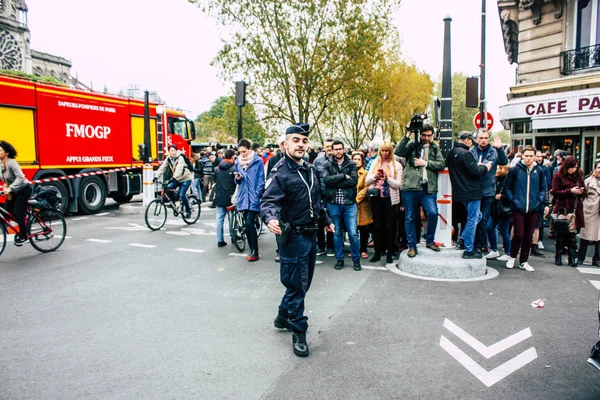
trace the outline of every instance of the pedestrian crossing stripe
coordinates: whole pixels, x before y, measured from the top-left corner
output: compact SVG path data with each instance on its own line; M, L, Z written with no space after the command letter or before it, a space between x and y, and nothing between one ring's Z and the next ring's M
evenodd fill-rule
M596 289L600 290L600 281L590 280L590 282Z
M597 268L578 267L576 269L580 272L584 274L589 274L600 275L600 269L598 268Z

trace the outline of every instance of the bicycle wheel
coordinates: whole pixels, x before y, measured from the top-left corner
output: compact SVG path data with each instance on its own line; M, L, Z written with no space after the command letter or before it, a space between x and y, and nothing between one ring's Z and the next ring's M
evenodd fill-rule
M185 218L185 212L181 214L184 221L187 225L195 224L200 217L201 209L200 203L196 195L187 195L191 213L189 218Z
M0 223L1 228L2 232L2 241L0 244L0 255L2 254L6 246L7 240L7 235L6 226L2 223Z
M255 216L254 223L257 233L257 237L259 237L263 232L264 223L260 217L260 213Z
M243 218L242 214L236 211L234 218L234 227L233 231L235 232L234 237L232 237L232 241L239 252L243 252L246 246L246 236Z
M45 210L33 211L29 220L27 229L30 244L37 250L44 253L53 251L59 248L64 241L67 230L65 219L60 211L51 209L43 209Z
M148 228L154 231L158 230L163 227L166 221L167 217L167 209L161 198L154 200L147 205L145 212L145 221Z

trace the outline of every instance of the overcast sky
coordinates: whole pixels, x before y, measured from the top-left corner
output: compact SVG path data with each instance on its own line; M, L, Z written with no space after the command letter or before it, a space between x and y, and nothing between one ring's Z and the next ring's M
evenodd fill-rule
M73 75L78 74L80 80L88 85L92 81L94 90L102 90L105 84L112 93L136 83L141 89L155 90L171 105L190 111L191 118L208 109L217 96L231 94L233 83L222 83L210 63L221 45L217 24L185 0L113 0L93 1L71 0L27 0L32 49L61 56L71 60ZM470 76L479 75L481 23L481 0L404 0L395 20L402 37L402 51L405 58L412 61L435 80L439 78L442 72L444 16L452 16L452 72L463 72ZM495 118L494 131L502 129L497 121L498 107L506 101L506 94L515 79L515 67L508 64L503 46L496 0L487 0L487 85L488 109Z

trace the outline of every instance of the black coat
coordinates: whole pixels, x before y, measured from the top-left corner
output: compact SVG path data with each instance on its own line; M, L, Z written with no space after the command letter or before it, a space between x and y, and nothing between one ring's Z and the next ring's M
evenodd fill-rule
M325 202L334 202L335 200L338 189L342 190L344 198L344 204L352 204L356 203L358 176L357 165L346 155L344 155L344 160L341 165L333 158L325 163L322 178L325 184L325 189L323 198Z
M466 202L480 200L482 197L481 179L488 171L486 167L477 165L475 157L469 150L468 146L462 143L456 142L453 148L446 159L446 163L449 169L452 186L452 197L454 201Z
M215 191L214 204L218 207L227 207L231 205L231 199L236 187L234 176L235 167L234 164L223 160L215 170Z

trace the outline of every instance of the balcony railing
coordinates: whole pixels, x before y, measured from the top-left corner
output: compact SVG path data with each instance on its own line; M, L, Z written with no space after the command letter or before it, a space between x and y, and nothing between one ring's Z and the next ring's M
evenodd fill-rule
M575 71L580 70L600 67L600 44L596 44L596 45L585 47L578 49L561 52L561 73L564 75L568 75Z

